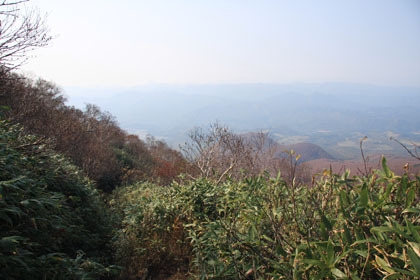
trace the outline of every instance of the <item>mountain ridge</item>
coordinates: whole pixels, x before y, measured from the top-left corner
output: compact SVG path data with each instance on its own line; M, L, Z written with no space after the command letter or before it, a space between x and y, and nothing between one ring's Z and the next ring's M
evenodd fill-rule
M301 142L310 142L323 148L335 158L348 159L354 156L361 138L366 136L380 147L401 155L404 151L389 141L388 132L393 133L406 142L420 142L420 135L414 133L420 131L420 122L417 111L420 106L420 88L375 86L366 84L332 83L323 84L252 84L164 86L146 86L127 89L86 89L64 88L69 97L69 104L80 108L85 103L93 103L114 115L122 127L132 133L150 134L176 147L186 140L188 131L197 126L205 126L215 121L219 121L238 133L266 130L270 131L276 141L281 144L295 144ZM367 149L378 152L373 145Z

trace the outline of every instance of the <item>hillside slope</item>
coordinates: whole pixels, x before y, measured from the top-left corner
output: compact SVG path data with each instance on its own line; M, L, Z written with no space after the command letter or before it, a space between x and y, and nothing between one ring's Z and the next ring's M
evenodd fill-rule
M12 125L0 119L0 219L1 223L0 232L0 279L97 279L101 276L109 276L112 270L103 266L110 260L111 253L107 243L110 237L109 224L107 213L94 186L81 173L78 169L62 156L49 149L47 140L26 134L20 126Z
M317 145L312 143L296 143L298 144L293 144L285 146L283 147L287 150L291 150L293 149L297 154L301 155L300 161L305 162L318 159L329 159L333 161L334 157L324 150L324 149Z

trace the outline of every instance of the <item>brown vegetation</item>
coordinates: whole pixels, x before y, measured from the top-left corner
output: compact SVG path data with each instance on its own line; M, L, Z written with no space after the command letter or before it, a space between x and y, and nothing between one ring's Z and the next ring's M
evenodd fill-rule
M82 168L86 175L97 182L102 190L109 191L122 183L148 179L165 184L169 183L187 167L185 161L179 153L171 149L163 141L150 140L147 144L135 135L130 135L120 128L114 117L106 112L102 112L96 105L87 105L84 111L66 105L65 100L59 88L53 84L44 80L32 80L20 75L9 73L6 79L0 79L0 104L9 108L3 113L10 121L22 124L29 132L42 136L53 145L55 149L71 158L75 164Z
M283 150L283 146L279 145L271 139L267 133L250 133L243 135L235 134L228 128L216 122L210 125L208 129L198 128L193 129L189 135L189 139L182 148L185 156L195 169L191 177L202 177L214 180L219 183L229 178L236 180L247 176L257 176L267 172L272 176L276 176L280 172L289 182L296 180L302 182L306 182L310 181L310 172L306 164L297 164L298 158L290 158L298 156L292 151Z
M320 159L307 161L307 165L313 170L313 173L322 173L323 170L331 168L334 173L341 173L347 169L349 169L353 175L362 175L359 170L364 170L364 164L363 160L342 160ZM397 175L401 175L408 171L408 173L419 174L420 170L420 165L418 160L410 157L399 157L387 155L388 164L391 170L393 170ZM370 155L369 158L368 169L380 169L380 162L382 158L382 155Z

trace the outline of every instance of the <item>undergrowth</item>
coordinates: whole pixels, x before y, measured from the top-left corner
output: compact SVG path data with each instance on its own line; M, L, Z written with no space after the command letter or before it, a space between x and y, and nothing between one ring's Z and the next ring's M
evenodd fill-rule
M1 120L0 127L0 279L93 279L106 278L118 271L116 266L109 266L111 251L107 243L111 234L107 213L98 193L91 182L73 165L62 156L49 149L45 139L29 135L20 127Z
M199 179L164 187L145 182L118 188L107 198L108 206L104 204L93 184L72 164L49 148L45 139L26 134L21 127L0 120L0 279L111 279L115 277L122 279L365 279L418 279L420 275L420 177L411 175L396 176L388 167L383 157L382 168L362 176L351 176L348 171L338 175L327 170L309 185L298 184L293 180L284 180L281 174L275 179L266 174L241 180L227 180L218 184L211 180ZM120 268L114 262L124 268L119 276Z
M325 172L309 186L289 184L279 176L271 179L268 175L217 184L202 179L183 184L174 184L170 187L164 188L148 183L141 183L116 190L110 202L111 206L120 216L122 223L114 242L119 263L127 265L122 277L133 279L140 277L158 278L160 268L169 276L177 271L192 279L416 279L420 277L420 207L420 177L411 178L408 174L397 176L387 167L385 157L382 162L383 170L374 171L367 176L350 176L348 171L340 175Z

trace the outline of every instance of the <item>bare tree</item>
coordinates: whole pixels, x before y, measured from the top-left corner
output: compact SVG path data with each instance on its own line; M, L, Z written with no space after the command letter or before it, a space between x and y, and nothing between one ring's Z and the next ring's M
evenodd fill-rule
M229 157L228 161L224 161L222 158L226 157L228 153L232 154L232 150L234 143L229 143L230 141L234 141L234 134L228 130L228 128L221 126L218 122L210 125L208 131L204 131L203 128L196 128L191 131L188 136L190 140L181 148L185 156L196 168L200 176L208 178L217 176L219 182L236 164L234 157Z
M263 171L267 171L274 175L278 170L278 163L279 158L277 157L279 153L279 145L270 138L268 132L257 132L255 133L250 133L245 139L247 142L248 149L249 149L252 156L251 166L249 166L249 170L252 175L258 175Z
M281 145L272 140L266 132L250 133L239 135L235 134L228 128L216 122L210 125L208 129L198 128L193 129L188 135L189 139L181 148L185 157L195 168L196 173L190 174L192 177L199 176L214 180L219 183L228 177L239 179L245 176L251 176L260 175L264 172L268 172L272 176L276 176L280 170L282 175L289 184L293 182L297 184L307 183L311 179L309 167L303 163L298 164L297 160L300 156L296 155L293 151L287 153L293 156L292 162L289 156L284 157L284 152Z
M187 160L194 165L199 176L216 180L216 182L220 182L229 176L238 179L245 174L252 175L257 175L275 165L274 159L276 152L274 142L269 138L267 133L252 133L244 135L238 135L234 133L228 128L216 122L210 125L208 129L198 128L193 129L188 135L189 139L181 148Z
M1 73L6 73L17 68L28 60L27 52L39 47L46 46L52 38L49 33L44 21L37 11L22 11L24 7L24 3L30 0L17 0L13 1L5 0L0 0L0 66Z

